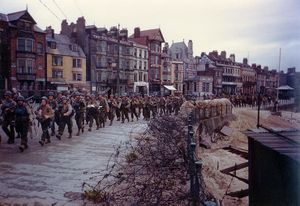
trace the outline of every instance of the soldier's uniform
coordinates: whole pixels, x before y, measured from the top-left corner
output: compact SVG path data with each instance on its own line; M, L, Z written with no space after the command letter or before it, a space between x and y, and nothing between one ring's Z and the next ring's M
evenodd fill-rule
M137 98L133 97L131 101L130 105L131 119L133 123L134 115L136 118L138 122L139 117L137 111L137 110L139 103Z
M53 119L54 113L54 112L51 107L48 103L47 101L48 101L47 97L42 97L42 101L41 104L35 113L36 115L37 120L40 122L42 130L42 134L41 139L39 142L41 145L42 146L46 143L50 143L50 139L49 130L48 132L50 125L52 117Z
M4 97L5 95L5 99L4 99L1 107L2 113L3 122L2 124L2 128L5 133L8 137L8 144L13 144L15 139L15 116L14 111L16 104L16 102L11 99L12 95L13 94L9 91L6 91Z
M84 100L82 99L81 98L79 93L75 93L76 97L73 103L73 107L75 111L75 118L76 124L78 128L78 131L76 135L78 136L80 135L80 131L83 132L84 132L84 120L85 104Z
M105 127L106 120L107 116L107 114L109 111L109 107L107 101L104 97L100 96L99 99L99 108L98 106L99 114L99 121L100 127Z
M145 100L142 102L144 103L143 106L143 113L144 119L148 121L149 119L150 121L150 107L151 109L150 99L149 97L145 97Z
M129 117L128 113L130 108L130 102L128 98L127 97L123 97L121 102L120 111L121 109L122 123L126 122L125 121L125 119L127 119L129 123Z
M68 101L66 97L64 96L63 95L62 100L63 104L62 102L61 110L59 110L60 118L59 130L58 135L55 136L60 140L63 133L66 125L67 125L69 134L68 138L72 138L72 125L73 127L72 121L73 109L71 105Z
M166 102L164 97L160 97L159 105L160 111L160 115L163 115L167 112L165 110Z
M86 108L86 114L88 118L89 125L89 129L88 129L90 132L93 125L93 121L95 120L97 128L98 131L100 125L99 124L99 116L98 118L99 113L97 107L98 109L98 106L97 101L96 101L94 96L92 96L92 98L87 100L86 105L87 105Z
M19 150L22 152L26 149L28 148L28 139L27 137L29 129L30 115L30 110L26 105L24 97L20 96L17 99L17 103L16 107L14 111L15 115L15 120L16 132L17 130L20 135L21 141L20 147L19 145Z
M54 94L53 92L49 92L48 99L49 97L49 106L53 109L51 110L56 111L58 107L58 103L54 98ZM51 136L54 136L55 134L55 120L54 116L51 120L50 126L51 128ZM57 120L57 124L59 125L59 120ZM61 101L60 102L61 104Z
M121 110L120 106L121 106L122 99L118 97L116 101L117 101L118 107L116 107L116 109L115 114L116 112L117 121L120 121L121 115Z
M110 127L113 123L113 121L115 116L115 112L118 107L118 105L116 101L113 97L110 97L107 102L109 107L108 118L110 121Z

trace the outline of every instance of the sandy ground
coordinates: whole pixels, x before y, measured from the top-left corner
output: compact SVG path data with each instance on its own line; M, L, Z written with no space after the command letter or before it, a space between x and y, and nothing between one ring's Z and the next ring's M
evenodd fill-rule
M248 184L230 176L222 173L220 171L236 164L247 162L248 160L240 156L223 149L222 148L229 146L248 152L248 144L247 137L242 132L248 129L256 127L257 121L257 111L250 108L234 108L233 112L236 117L236 119L230 123L229 127L234 129L234 131L229 141L219 141L212 146L212 149L206 149L200 148L198 156L203 160L203 175L206 188L217 199L221 201L223 206L226 205L232 206L243 205L248 205L248 197L241 198L241 199L228 196L226 193L239 191L248 188ZM282 112L282 116L274 116L268 111L261 111L261 124L268 127L285 128L300 128L300 113ZM248 179L248 168L244 168L236 172L237 176Z

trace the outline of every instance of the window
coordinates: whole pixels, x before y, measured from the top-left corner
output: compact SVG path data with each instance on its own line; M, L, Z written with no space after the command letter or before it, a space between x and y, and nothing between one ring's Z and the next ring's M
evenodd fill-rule
M142 61L139 61L139 69L142 69Z
M33 50L33 45L34 41L33 39L19 38L18 37L17 43L17 47L18 51L25 51L32 52Z
M32 52L33 50L33 40L31 39L26 39L26 51Z
M31 24L27 22L25 24L25 30L27 31L31 31Z
M33 74L34 62L34 60L30 59L17 59L17 73L22 74Z
M41 43L37 43L37 54L42 55L43 53L43 44Z
M81 59L73 59L73 68L81 68Z
M101 81L101 74L102 73L98 72L96 77L98 78L96 78L98 83L99 82Z
M144 70L147 70L147 62L145 60L144 65Z
M48 41L47 44L48 47L52 49L56 49L56 42L52 41Z
M96 67L106 67L107 66L107 60L105 56L97 56L96 59ZM110 64L110 66L112 66L112 62L113 63L111 59L108 60L108 61Z
M137 73L134 73L134 82L137 82Z
M52 65L55 66L63 66L63 60L61 56L52 56Z
M82 81L82 74L78 73L73 73L73 81Z
M33 73L33 60L28 60L26 61L27 63L27 69L26 73L31 74Z
M144 51L144 58L147 58L147 51Z
M70 44L69 46L70 50L74 52L78 52L78 46L74 44Z
M52 72L52 78L63 78L63 71L61 70L54 69Z
M98 41L97 44L97 51L100 52L106 52L107 48L107 44L106 41Z
M139 74L139 81L143 81L143 75L141 71Z
M26 60L24 59L18 59L17 62L17 73L25 73L26 69Z

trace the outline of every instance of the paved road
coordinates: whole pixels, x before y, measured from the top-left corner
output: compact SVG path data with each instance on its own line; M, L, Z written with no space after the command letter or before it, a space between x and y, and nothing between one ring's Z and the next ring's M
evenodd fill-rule
M104 168L108 160L110 155L114 152L114 148L120 144L120 142L128 140L130 136L144 131L146 127L146 123L140 120L139 122L133 122L122 124L118 122L110 127L102 128L98 131L86 132L79 137L75 136L71 139L67 139L66 130L62 142L52 137L52 143L46 146L42 147L37 143L39 139L37 138L30 140L30 148L23 153L16 152L18 144L13 145L9 145L5 143L0 144L0 206L4 203L8 203L12 205L16 203L26 203L29 205L40 205L39 202L43 205L50 205L54 203L57 205L62 205L66 203L70 200L68 194L82 192L81 186L83 182L88 181L92 174ZM73 206L75 202L66 204Z

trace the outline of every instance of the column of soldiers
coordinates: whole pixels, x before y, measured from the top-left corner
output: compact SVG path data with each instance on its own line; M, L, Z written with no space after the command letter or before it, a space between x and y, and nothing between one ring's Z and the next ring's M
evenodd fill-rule
M7 91L1 103L1 118L2 128L8 139L7 144L15 144L15 138L21 138L19 149L21 153L28 148L28 134L32 136L33 132L37 133L36 125L34 120L36 119L42 131L39 143L42 146L51 143L51 137L55 136L60 141L67 125L68 138L73 138L73 119L75 120L76 126L76 137L85 132L85 127L89 128L88 131L92 131L94 123L97 130L106 126L108 120L109 126L113 125L115 119L123 123L141 119L142 117L147 121L158 116L176 114L178 114L180 107L184 100L183 96L170 96L166 97L148 96L143 97L139 96L127 97L129 96L115 97L112 95L108 96L84 94L77 92L71 94L58 92L59 93L49 92L47 96L42 97L38 106L30 104L23 96Z

